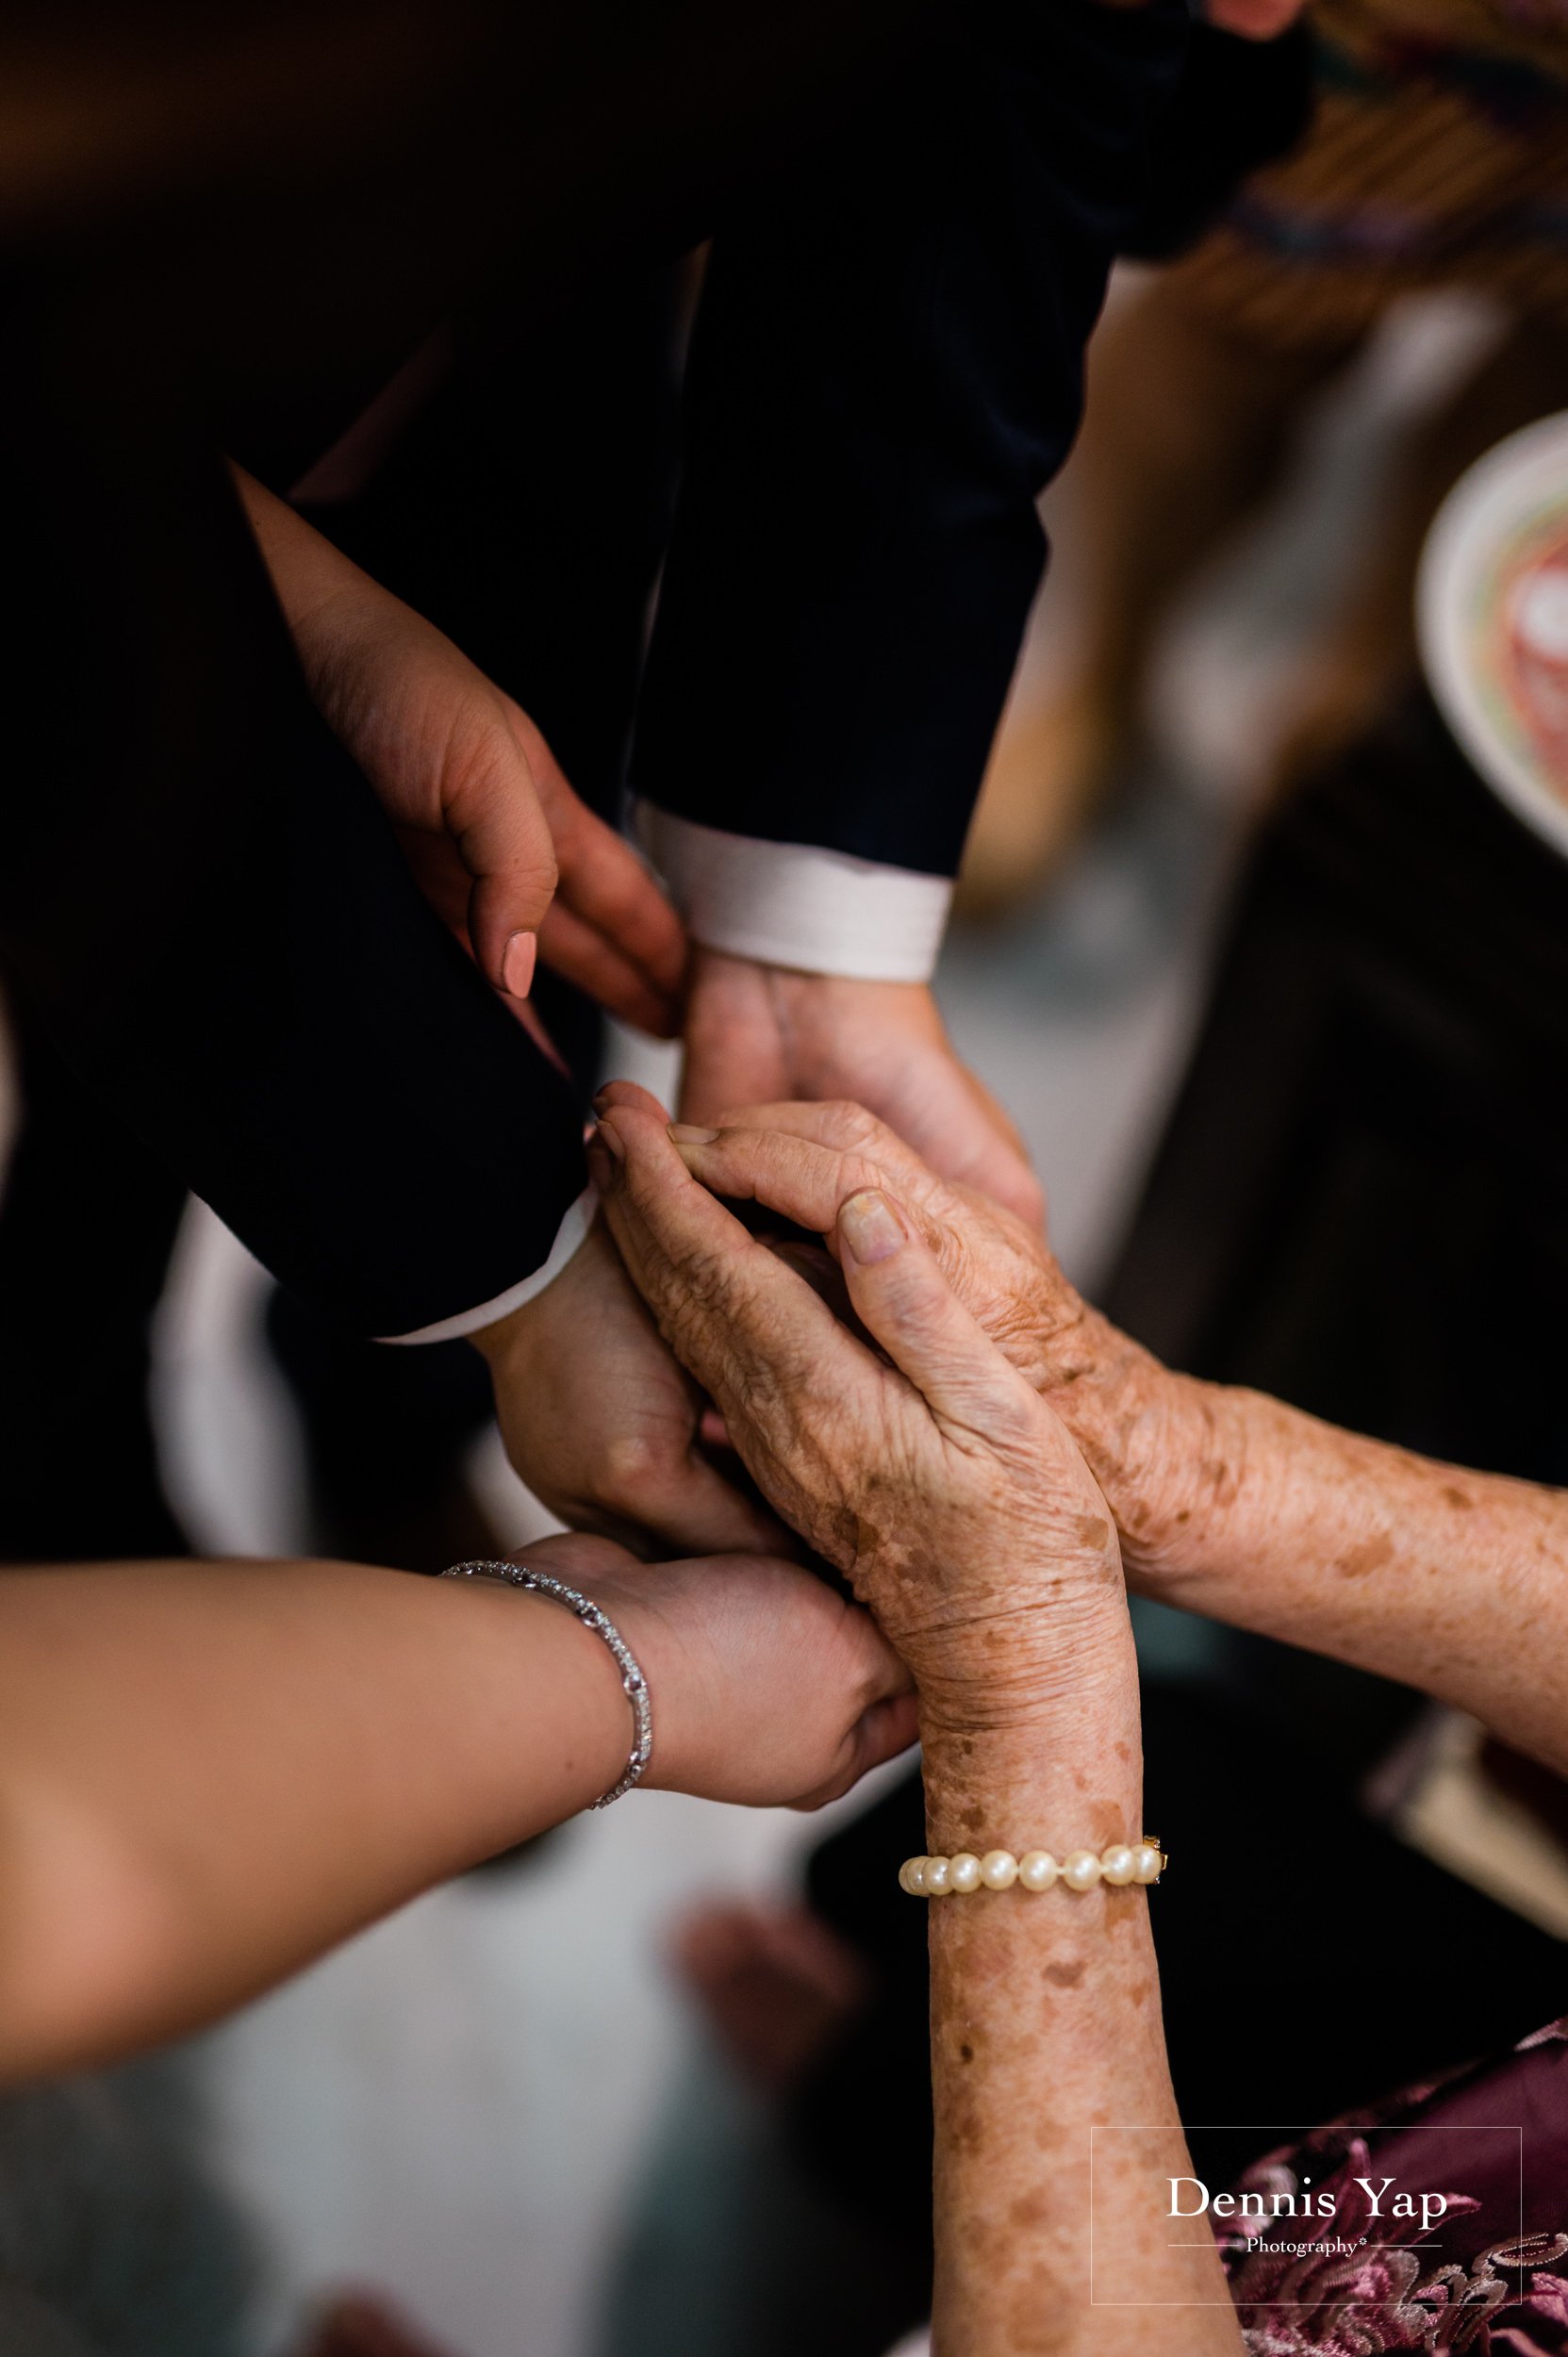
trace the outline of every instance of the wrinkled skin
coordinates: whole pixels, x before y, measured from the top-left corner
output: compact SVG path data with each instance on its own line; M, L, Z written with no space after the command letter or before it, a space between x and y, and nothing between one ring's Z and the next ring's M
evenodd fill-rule
M1115 1519L1129 1581L1178 1607L1326 1654L1473 1713L1509 1743L1560 1771L1565 1755L1561 1632L1568 1584L1568 1502L1561 1492L1424 1458L1324 1424L1273 1398L1169 1372L1081 1300L1036 1241L993 1207L936 1181L912 1153L858 1107L771 1106L735 1114L718 1137L675 1137L685 1162L709 1185L829 1234L839 1204L877 1177L902 1200L960 1296L1071 1430Z
M666 1340L723 1413L731 1439L767 1499L814 1550L844 1574L915 1675L925 1730L1023 1727L1048 1716L1080 1670L1079 1645L1120 1619L1120 1566L1113 1521L1089 1472L1056 1416L983 1333L888 1192L863 1189L838 1207L831 1232L850 1304L867 1341L850 1331L792 1265L748 1231L685 1166L659 1107L645 1093L621 1083L605 1093L592 1158L612 1233Z
M908 1658L919 1689L931 1850L1129 1840L1143 1822L1135 1668L1107 1505L1139 1581L1178 1604L1402 1681L1474 1716L1561 1773L1568 1505L1561 1492L1413 1456L1322 1424L1277 1401L1170 1375L1081 1301L1029 1229L962 1187L945 1183L860 1107L779 1104L720 1114L721 1129L664 1131L651 1100L623 1088L605 1094L601 1167L614 1232L668 1339L720 1403L734 1442L777 1509L846 1571ZM930 1917L937 2233L934 2345L941 2357L1024 2357L1048 2346L1068 2357L1239 2357L1241 2338L1208 2241L1171 2242L1148 2188L1189 2167L1165 2065L1146 1893L1103 1883L1062 1904L987 1890L937 1904ZM825 1238L859 1333L722 1206L748 1203ZM1099 2169L1091 2221L1084 2162L1094 2128L1122 2121L1150 2141L1136 2166ZM1111 2304L1084 2270L1086 2251L1114 2252ZM704 1192L683 1192L671 1155Z
M1136 1670L1115 1532L1108 1506L1065 1424L1014 1360L1059 1376L1054 1399L1081 1394L1112 1343L1024 1227L903 1160L894 1187L892 1142L844 1108L791 1107L781 1130L672 1136L653 1100L623 1084L604 1093L592 1159L615 1239L671 1347L718 1402L734 1442L774 1508L849 1577L910 1668L918 1689L929 1847L936 1854L1049 1847L1056 1856L1138 1839L1143 1824ZM1146 1889L1099 1882L1082 1895L983 1889L933 1905L930 1920L935 2151L933 2346L941 2356L1239 2357L1240 2343L1212 2246L1172 2246L1140 2173L1102 2171L1094 2230L1119 2252L1119 2276L1154 2304L1107 2312L1088 2282L1090 2134L1108 2119L1145 2122L1153 2174L1188 2169L1165 2063ZM847 1325L788 1255L748 1232L718 1195L762 1204L827 1238L855 1327ZM825 1146L813 1130L853 1123L855 1145ZM975 1306L1009 1343L1009 1357L973 1314Z
M1094 1309L1070 1284L1041 1237L1029 1225L973 1189L942 1179L883 1122L858 1104L760 1104L727 1113L717 1134L678 1128L673 1142L691 1173L720 1196L757 1204L831 1240L839 1207L859 1190L883 1187L895 1195L959 1300L1072 1433L1114 1514L1129 1573L1156 1577L1165 1555L1192 1518L1193 1468L1206 1459L1209 1407L1206 1388L1172 1375Z

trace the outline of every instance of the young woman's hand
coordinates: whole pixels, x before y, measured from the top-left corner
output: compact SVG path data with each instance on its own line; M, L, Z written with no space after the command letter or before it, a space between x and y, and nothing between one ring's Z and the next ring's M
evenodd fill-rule
M626 1021L664 1035L678 1028L687 944L678 916L634 849L576 797L534 721L433 625L375 582L282 501L236 468L236 482L293 638L313 701L384 805L420 887L497 989L522 1011L537 957Z
M500 1426L510 1461L530 1489L563 1523L613 1537L647 1558L708 1555L746 1550L788 1554L789 1537L735 1475L739 1469L732 1453L710 1452L702 1443L703 1397L659 1335L601 1218L595 1219L580 1247L548 1286L525 1304L471 1338L489 1363Z
M1127 1625L1115 1530L1102 1496L1062 1424L983 1333L888 1190L864 1189L838 1207L832 1233L852 1309L870 1343L857 1338L788 1262L757 1240L685 1167L659 1110L619 1092L590 1152L617 1244L672 1347L716 1401L736 1448L767 1499L817 1552L843 1571L915 1674L924 1729L991 1731L1038 1724L1102 1667L1122 1676Z
M816 1808L846 1792L867 1772L909 1746L916 1733L910 1676L867 1613L832 1584L795 1564L757 1555L731 1555L646 1566L612 1541L584 1533L547 1539L517 1558L590 1593L619 1626L650 1680L655 1738L647 1784L730 1803Z

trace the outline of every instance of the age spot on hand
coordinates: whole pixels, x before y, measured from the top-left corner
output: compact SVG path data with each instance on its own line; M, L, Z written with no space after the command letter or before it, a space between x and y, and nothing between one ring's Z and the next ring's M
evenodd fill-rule
M1343 1578L1351 1579L1363 1577L1389 1562L1394 1553L1394 1544L1391 1537L1386 1531L1352 1548L1335 1563L1335 1569Z

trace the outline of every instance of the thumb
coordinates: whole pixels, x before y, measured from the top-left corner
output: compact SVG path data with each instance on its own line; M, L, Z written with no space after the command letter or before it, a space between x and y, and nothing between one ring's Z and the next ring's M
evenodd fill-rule
M498 710L484 729L482 744L442 797L447 830L472 882L469 908L469 933L474 958L489 981L515 998L526 997L532 983L538 929L550 906L558 876L552 834L531 763Z
M955 1295L933 1253L914 1233L893 1197L874 1188L850 1195L839 1210L836 1231L841 1246L841 1267L853 1306L867 1330L942 1420L982 1433L1015 1426L1021 1409L1038 1412L1033 1393Z

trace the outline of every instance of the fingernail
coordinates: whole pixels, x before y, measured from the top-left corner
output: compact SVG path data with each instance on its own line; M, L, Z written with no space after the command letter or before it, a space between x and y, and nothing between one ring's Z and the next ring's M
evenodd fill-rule
M626 1149L617 1131L602 1118L595 1132L596 1139L602 1142L619 1163L624 1162Z
M682 1123L668 1125L668 1134L672 1142L680 1144L703 1145L716 1142L720 1134L718 1129L689 1125Z
M906 1242L905 1233L885 1195L876 1191L866 1191L850 1197L839 1210L839 1228L855 1261L863 1265L878 1263L896 1254Z
M615 1184L619 1175L618 1164L596 1131L586 1139L585 1151L588 1174L595 1188L602 1195L609 1192Z
M531 931L518 931L508 938L501 964L503 987L508 995L520 999L528 997L536 968L537 947L536 935Z

